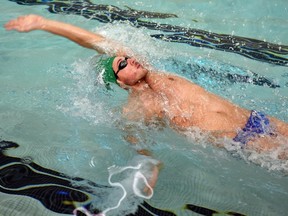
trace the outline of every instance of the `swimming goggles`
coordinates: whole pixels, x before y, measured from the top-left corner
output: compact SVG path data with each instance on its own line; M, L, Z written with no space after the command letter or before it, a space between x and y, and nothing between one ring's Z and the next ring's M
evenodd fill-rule
M115 72L115 76L117 80L118 78L118 73L128 65L127 59L128 61L129 57L124 57L126 58L122 60L119 64L117 72Z

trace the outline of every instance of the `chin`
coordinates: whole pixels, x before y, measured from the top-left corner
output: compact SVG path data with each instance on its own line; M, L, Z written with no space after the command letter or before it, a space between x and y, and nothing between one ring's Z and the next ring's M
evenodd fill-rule
M145 70L145 72L142 72L142 76L138 78L140 79L139 80L143 79L144 78L145 78L148 73L148 70Z

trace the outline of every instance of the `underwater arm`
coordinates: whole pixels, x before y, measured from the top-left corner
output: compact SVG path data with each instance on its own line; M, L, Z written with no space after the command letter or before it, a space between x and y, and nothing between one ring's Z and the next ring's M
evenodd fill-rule
M160 170L163 168L163 164L159 161L154 159L152 159L152 153L149 151L145 149L140 149L142 150L137 150L137 153L141 155L143 155L149 158L148 161L150 160L154 161L151 164L150 173L151 171L150 177L148 179L148 183L151 188L154 189L156 185L158 178ZM145 187L143 191L149 195L150 195L154 192L152 191L151 191L149 187Z
M150 177L148 179L148 183L149 185L153 190L156 185L158 179L159 171L162 169L163 165L160 161L157 161L157 163L153 162L151 165L150 171L151 173ZM151 151L144 149L140 148L142 149L136 149L137 153L140 155L146 156L148 160L156 161L153 157ZM126 141L133 145L135 145L139 142L137 138L136 137L132 135L129 135L125 137L125 139ZM150 195L154 192L152 191L151 191L149 187L145 187L143 191L149 195Z
M64 37L86 48L93 49L100 53L105 53L109 55L117 55L122 56L126 55L128 49L116 42L110 40L100 35L86 30L73 25L57 21L52 20L36 15L28 15L26 16L21 16L16 19L10 21L5 24L6 30L15 30L21 32L28 32L36 30L40 30Z

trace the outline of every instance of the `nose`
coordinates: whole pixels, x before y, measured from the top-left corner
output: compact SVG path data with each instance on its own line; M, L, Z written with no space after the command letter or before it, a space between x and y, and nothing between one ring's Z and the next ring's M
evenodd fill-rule
M128 63L134 66L137 66L138 63L135 58L129 58L127 61Z

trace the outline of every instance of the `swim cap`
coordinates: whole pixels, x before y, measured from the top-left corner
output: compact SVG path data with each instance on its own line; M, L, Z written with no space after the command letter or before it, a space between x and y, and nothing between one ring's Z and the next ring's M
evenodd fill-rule
M97 63L97 67L96 68L101 70L102 71L102 78L105 84L107 85L109 83L116 83L117 85L117 80L112 66L114 61L115 57L108 57L104 55L103 54Z

